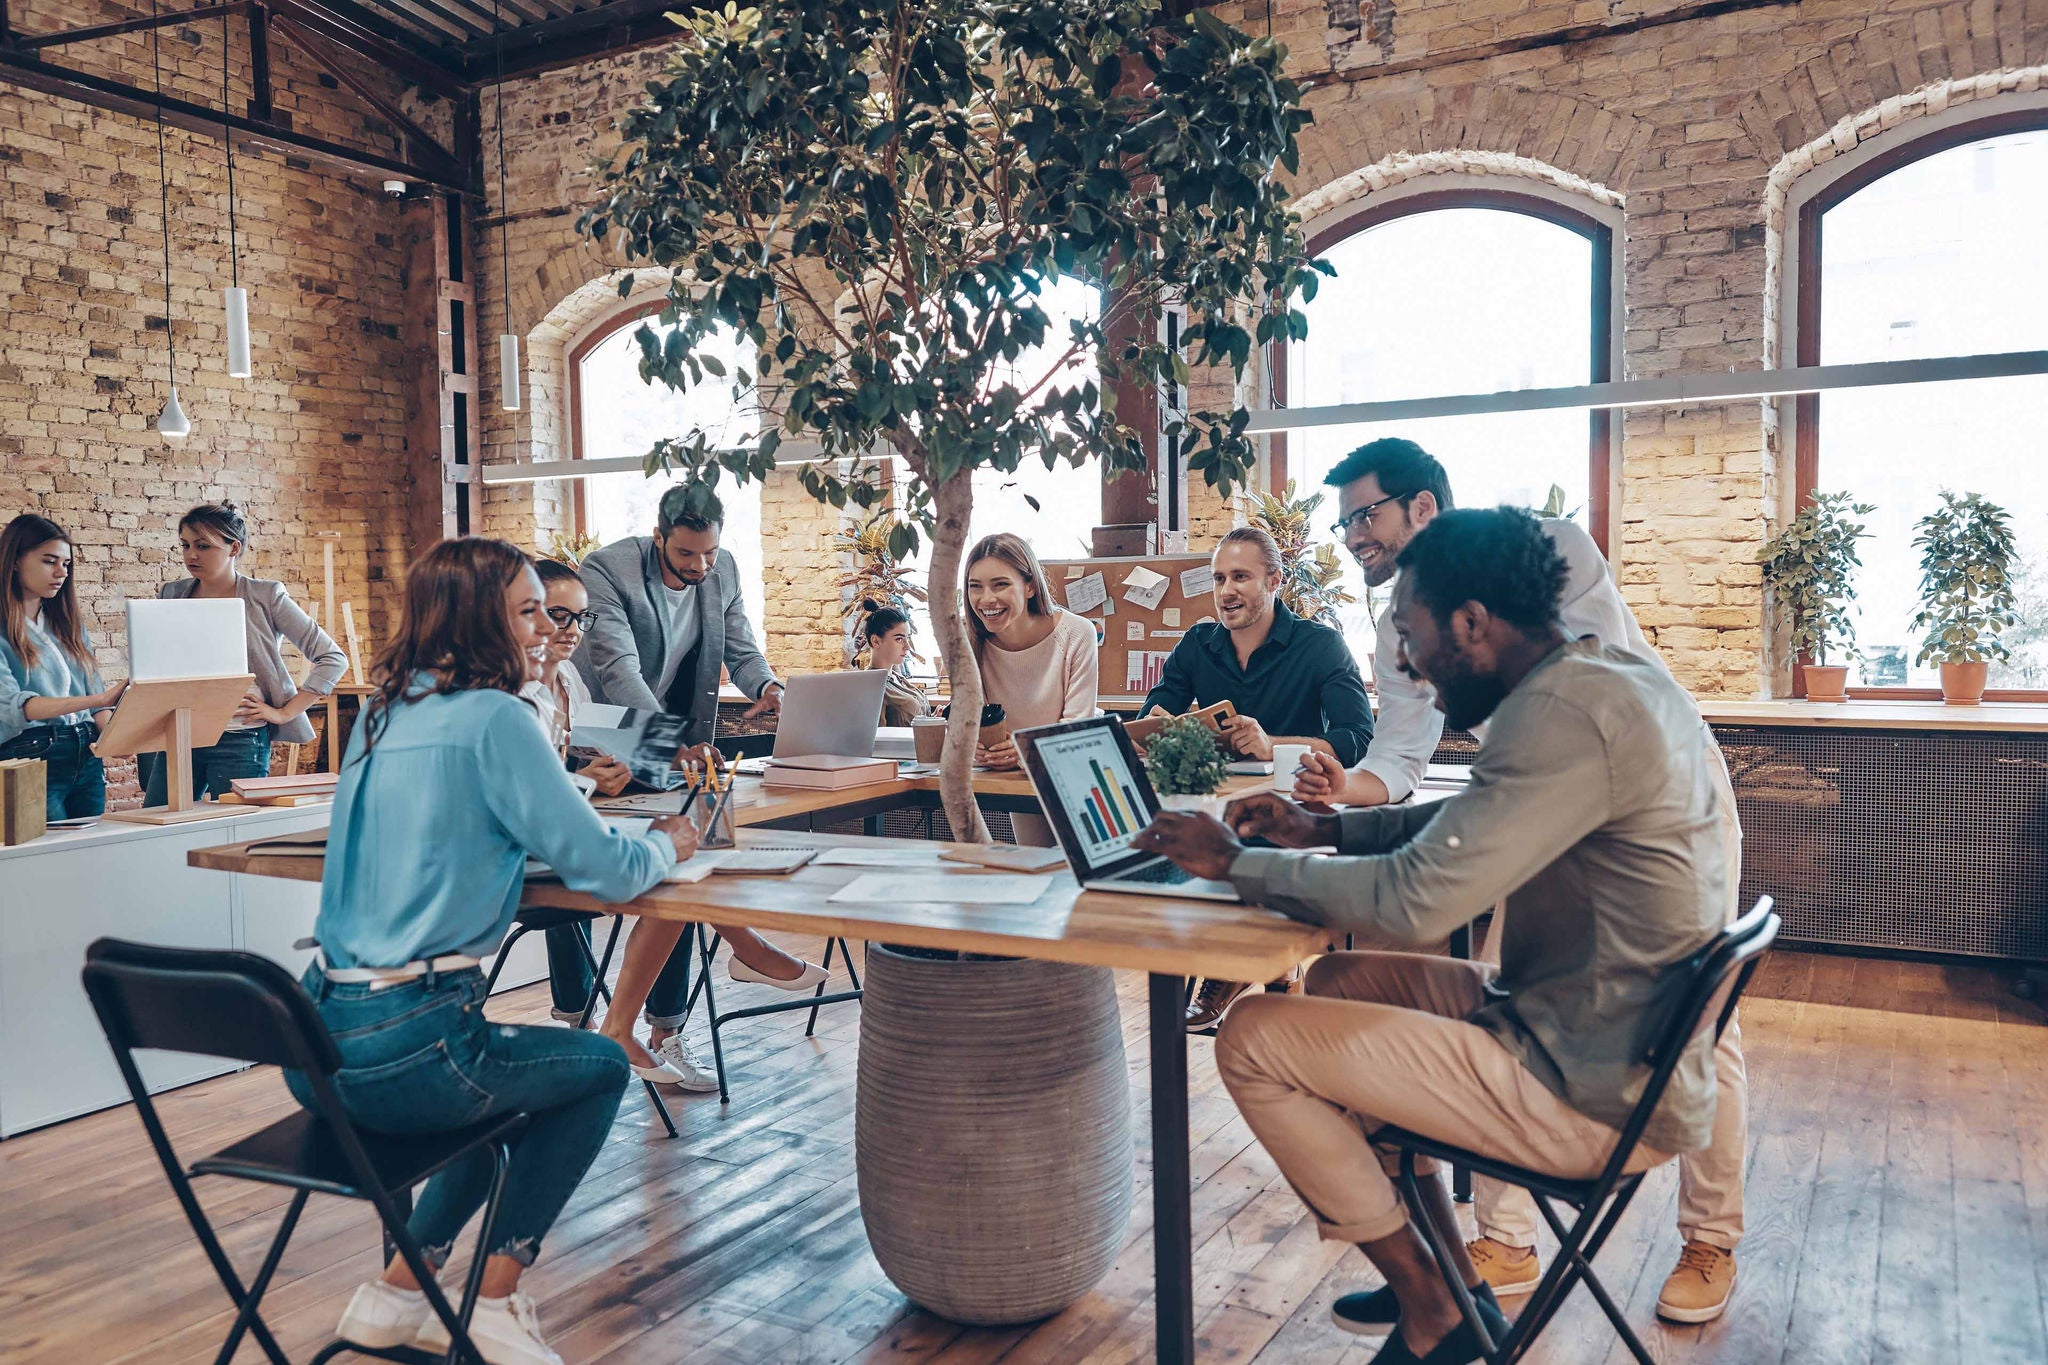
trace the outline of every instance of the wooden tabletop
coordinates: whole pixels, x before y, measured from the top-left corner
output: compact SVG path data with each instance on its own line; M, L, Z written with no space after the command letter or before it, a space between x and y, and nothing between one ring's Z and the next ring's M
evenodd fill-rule
M1708 698L1700 701L1701 711L1710 724L1724 725L1931 730L2024 733L2048 733L2048 705L1992 701L1974 706L1950 706L1938 701L1890 701L1852 700L1845 703L1821 703L1792 699L1729 701Z

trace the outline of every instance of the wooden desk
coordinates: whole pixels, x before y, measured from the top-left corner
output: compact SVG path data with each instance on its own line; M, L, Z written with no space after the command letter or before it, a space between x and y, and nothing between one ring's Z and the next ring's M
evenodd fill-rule
M1712 725L1949 731L1988 733L2048 733L2048 705L1994 701L1975 706L1950 706L1938 701L1876 701L1854 700L1844 703L1817 703L1793 699L1734 701L1703 699L1699 703L1703 715Z
M661 919L742 921L750 926L1141 971L1149 976L1149 1030L1158 1362L1185 1365L1195 1357L1186 1040L1183 1018L1186 979L1194 975L1255 982L1274 979L1327 947L1327 934L1274 912L1235 904L1084 892L1065 871L1047 878L1045 892L1028 907L945 904L831 905L825 897L868 869L811 866L787 878L713 877L692 885L663 885L625 906L608 907L553 880L528 880L524 906L614 910ZM848 808L936 793L936 778L915 778L837 793L740 791L742 827ZM238 844L192 851L191 866L258 876L319 880L323 859L250 855ZM739 842L929 845L743 828ZM993 798L1010 794L1019 777L986 776L975 784Z

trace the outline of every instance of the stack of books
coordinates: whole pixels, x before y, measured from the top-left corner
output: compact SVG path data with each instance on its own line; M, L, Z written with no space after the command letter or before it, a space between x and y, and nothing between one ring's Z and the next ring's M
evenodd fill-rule
M223 802L266 806L287 807L312 804L331 800L338 783L338 775L330 773L310 773L297 775L242 779L234 779L231 784L231 794L220 798Z
M832 755L806 755L794 757L769 759L762 777L763 786L824 790L833 790L894 781L898 776L898 764L895 760Z

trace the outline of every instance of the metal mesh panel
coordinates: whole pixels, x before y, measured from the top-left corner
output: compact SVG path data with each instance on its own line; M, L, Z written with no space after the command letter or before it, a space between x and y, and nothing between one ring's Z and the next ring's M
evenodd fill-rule
M881 817L883 837L931 839L949 843L952 839L951 827L942 809L909 808L887 812ZM999 843L1015 843L1010 814L985 808L982 813L992 839ZM819 823L816 828L820 832L861 836L866 830L861 819L834 823Z
M1785 920L1785 938L1817 943L2006 958L2048 959L2048 735L1816 728L1716 727L1734 782L1745 835L1742 903L1771 894Z

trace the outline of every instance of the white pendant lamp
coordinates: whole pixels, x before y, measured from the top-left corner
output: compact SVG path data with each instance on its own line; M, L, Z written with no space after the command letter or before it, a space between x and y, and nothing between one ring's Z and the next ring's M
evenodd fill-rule
M180 444L190 435L191 424L178 399L176 383L175 342L172 323L170 267L170 245L167 176L162 107L162 94L159 40L160 28L151 28L152 56L157 94L156 127L159 155L160 207L162 225L166 338L169 349L168 381L169 397L155 425L159 433L169 444ZM152 0L152 18L156 17L156 2Z
M509 288L509 204L506 198L504 132L502 31L499 27L499 8L497 0L493 0L493 21L497 60L495 89L497 109L497 143L500 189L502 305L506 313L508 330L499 335L499 385L502 409L511 413L521 409L520 351L518 336L509 330L511 298Z
M224 120L223 141L226 149L229 258L231 269L231 285L224 292L227 351L227 369L230 377L247 379L252 373L248 316L247 290L239 286L236 228L232 132ZM229 108L229 48L228 15L223 13L222 109L225 116Z

